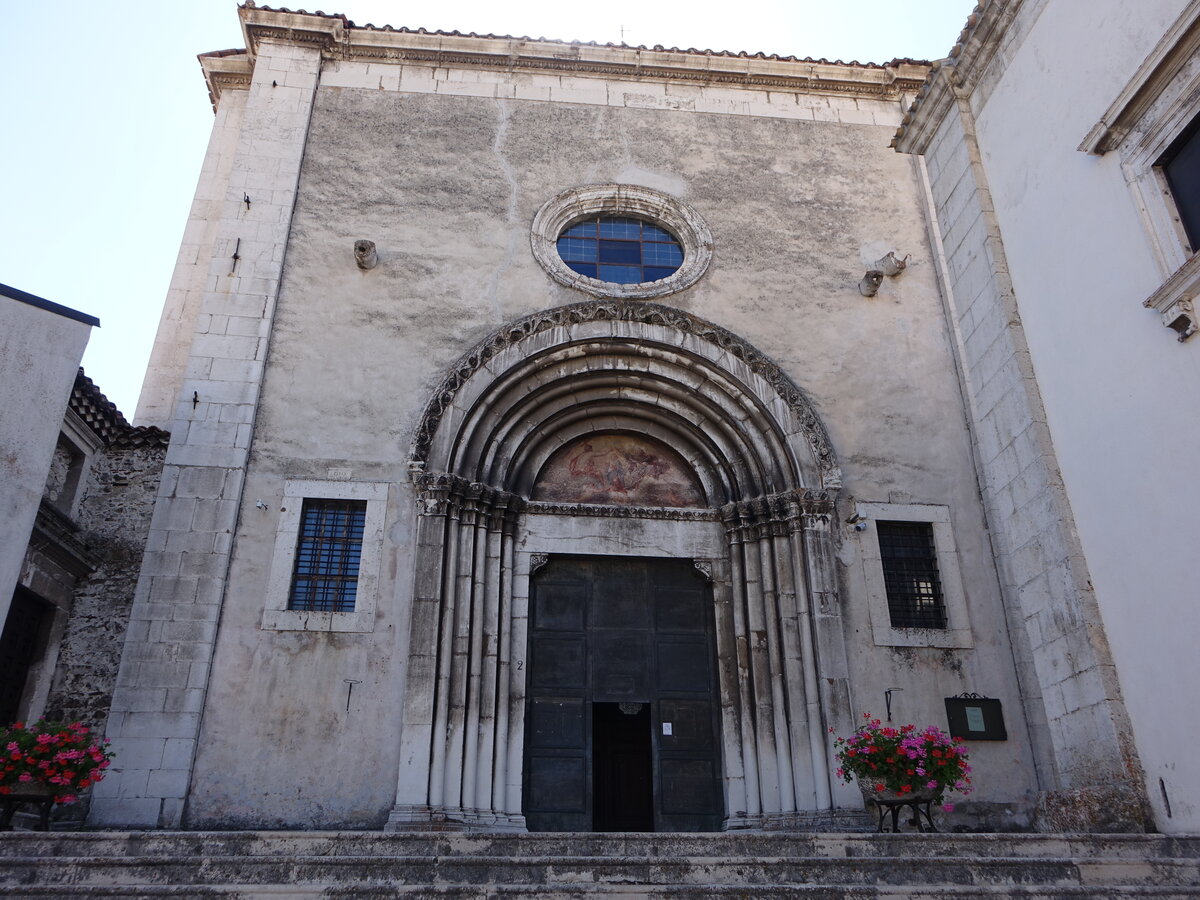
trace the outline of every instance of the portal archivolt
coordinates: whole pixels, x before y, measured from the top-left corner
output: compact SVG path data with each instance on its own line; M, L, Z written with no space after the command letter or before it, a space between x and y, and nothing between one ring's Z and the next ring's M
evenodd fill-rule
M829 808L824 722L845 682L840 648L821 649L833 664L817 672L817 634L840 634L840 628L817 627L816 616L837 616L830 516L841 473L824 429L801 390L767 358L726 330L669 307L646 303L601 302L562 307L527 317L489 336L455 365L426 408L412 445L411 467L418 497L417 556L400 788L391 827L411 827L427 821L520 829L525 647L529 573L539 562L525 539L546 516L639 518L643 530L698 527L723 536L706 564L712 570L719 658L727 822L741 827ZM564 455L639 453L650 456L661 445L671 449L670 462L655 462L665 471L686 466L702 502L620 507L558 495L551 500L531 500L540 481L562 471ZM653 498L681 497L687 480L676 473Z

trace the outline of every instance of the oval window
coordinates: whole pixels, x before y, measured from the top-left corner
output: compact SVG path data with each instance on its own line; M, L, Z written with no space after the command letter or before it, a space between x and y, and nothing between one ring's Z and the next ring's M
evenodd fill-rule
M667 278L676 272L683 263L684 255L679 240L660 226L637 218L600 215L578 221L562 231L557 240L558 255L573 272L613 284L638 284L654 282Z

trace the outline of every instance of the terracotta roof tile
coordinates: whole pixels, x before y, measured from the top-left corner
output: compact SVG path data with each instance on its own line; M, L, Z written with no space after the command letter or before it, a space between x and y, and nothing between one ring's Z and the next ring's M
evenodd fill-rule
M450 37L462 37L495 40L535 41L570 45L603 47L658 52L666 52L709 57L747 58L786 62L793 62L872 69L882 69L902 64L929 65L928 61L909 58L896 58L886 63L865 63L809 57L800 58L793 55L767 54L761 51L755 52L669 47L658 45L651 47L621 43L601 43L594 41L565 40L540 37L469 33L457 31L430 30L423 27L413 28L368 24L359 26L343 14L327 14L320 10L310 13L305 10L260 5L248 0L242 8L254 8L270 12L310 15L342 21L347 28L360 28L364 30ZM218 51L217 55L225 55L225 51Z
M933 62L920 89L903 117L902 122L890 145L895 146L905 133L919 107L929 92L933 80L944 63L959 57L979 22L983 9L993 0L979 0L967 19L965 24L945 60Z
M68 408L77 414L106 446L134 446L155 443L165 447L170 437L169 433L156 427L146 426L133 427L113 402L108 399L80 367L68 403Z

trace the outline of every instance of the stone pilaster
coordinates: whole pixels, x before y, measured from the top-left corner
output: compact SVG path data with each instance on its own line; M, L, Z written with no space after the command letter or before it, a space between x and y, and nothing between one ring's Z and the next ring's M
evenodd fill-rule
M206 695L253 426L320 61L318 49L264 40L260 45L210 249L198 244L207 253L207 273L195 318L189 358L170 424L172 435L133 608L131 629L124 648L108 729L117 756L111 776L97 786L90 816L92 824L143 827L182 827L185 808Z

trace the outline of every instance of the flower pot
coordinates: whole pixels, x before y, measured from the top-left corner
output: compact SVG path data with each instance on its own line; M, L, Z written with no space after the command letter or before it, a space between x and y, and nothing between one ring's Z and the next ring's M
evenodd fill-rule
M938 799L938 791L927 789L904 792L887 790L877 791L860 783L859 786L867 806L874 804L874 809L877 814L877 831L899 832L901 823L900 814L903 809L912 812L907 824L919 832L937 832L932 819L931 805ZM885 828L890 818L890 829Z
M877 791L870 786L859 783L860 790L865 800L870 801L881 801L891 803L931 803L937 799L938 795L937 790L923 789L905 792L887 790Z

